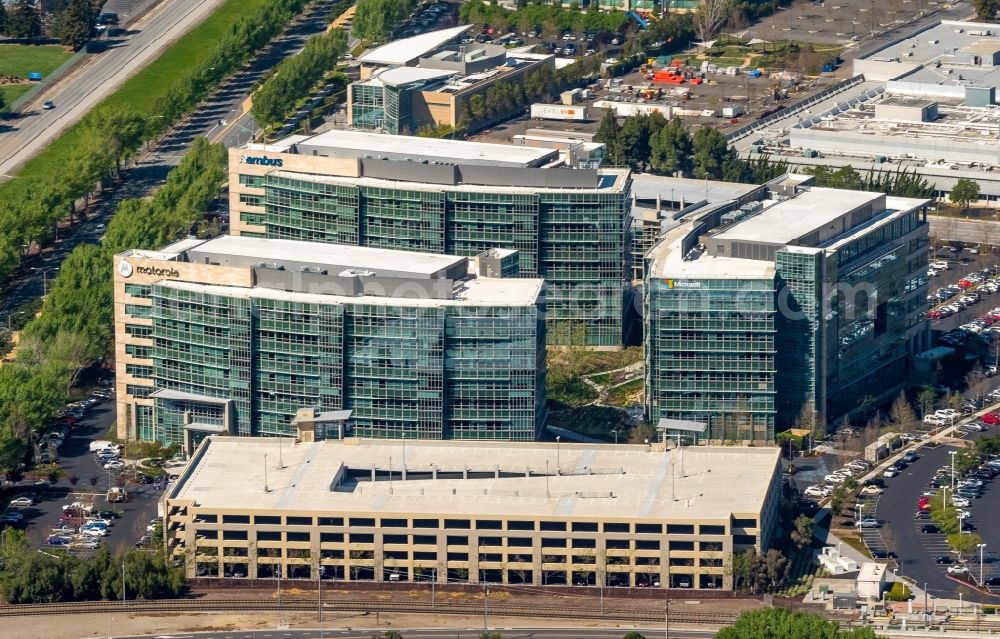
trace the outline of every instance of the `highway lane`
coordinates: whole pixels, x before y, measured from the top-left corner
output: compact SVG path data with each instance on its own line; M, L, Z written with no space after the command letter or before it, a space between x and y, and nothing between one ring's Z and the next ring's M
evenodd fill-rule
M306 630L281 629L248 631L234 631L230 630L200 633L187 633L181 632L168 634L123 636L116 639L140 639L154 637L161 639L265 639L270 638L309 639L329 638L344 639L371 639L374 628L344 629L335 628L322 630L317 628ZM505 639L620 639L632 629L651 639L667 635L665 626L638 628L627 627L611 628L535 628L495 627L491 626L489 631L498 633ZM400 628L383 628L382 630L395 630L407 639L478 639L483 632L482 626L475 628L438 628L422 629ZM673 639L697 639L714 637L716 630L712 629L671 627L668 635Z
M51 257L45 263L33 263L16 277L0 300L0 325L4 324L8 315L27 301L43 294L45 278L56 276L54 270L78 243L97 243L103 234L102 224L107 224L122 199L145 197L161 185L170 169L177 165L196 136L209 136L220 133L220 121L232 118L259 80L279 62L302 48L309 37L325 30L325 17L334 0L325 0L319 3L243 71L236 76L200 105L195 113L157 144L153 151L136 166L126 170L123 184L112 194L83 222L77 225L57 244ZM227 130L221 141L227 147L237 146L247 141L259 129L251 115L247 114ZM5 134L0 134L0 146ZM164 0L178 2L182 0Z
M77 122L94 106L155 58L170 44L210 14L223 0L165 0L123 31L118 30L95 43L100 51L89 56L65 77L41 92L23 108L18 117L8 121L0 134L0 179L9 179L18 167L42 149L63 131ZM54 101L55 108L47 111L41 108L45 100Z

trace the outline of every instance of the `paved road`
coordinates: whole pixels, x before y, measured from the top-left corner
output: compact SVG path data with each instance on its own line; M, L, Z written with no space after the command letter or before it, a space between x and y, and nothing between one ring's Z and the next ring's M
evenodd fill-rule
M155 636L164 639L263 639L270 638L315 639L322 637L344 639L371 639L373 629L329 629L321 633L319 629L309 630L283 630L231 631L196 633L181 633ZM499 628L491 627L490 632L497 632L506 639L530 638L535 639L618 639L634 628ZM484 629L480 628L394 629L408 639L478 639ZM714 636L716 631L705 629L687 629L671 628L669 636L674 639L697 639ZM665 636L665 628L661 627L635 628L640 633L649 638ZM137 635L118 639L148 639L151 635Z
M27 264L8 286L9 291L0 298L0 326L5 325L7 316L27 301L43 294L45 279L56 276L54 270L78 243L96 243L104 232L99 225L107 223L122 199L144 197L161 185L169 171L180 162L195 137L218 135L221 131L220 121L231 119L259 80L280 61L302 48L307 38L325 30L325 16L334 0L324 0L283 37L276 40L271 48L204 103L190 119L159 143L153 155L125 173L123 184L86 221L79 225L60 242L52 256L44 263L37 261ZM227 129L220 141L227 147L237 146L246 142L258 129L251 116L246 115ZM3 138L0 134L0 149ZM164 0L178 2L183 0Z
M7 122L0 136L0 179L9 179L19 166L43 148L64 130L79 121L91 108L121 85L124 81L159 55L167 46L210 14L223 0L165 0L125 30L117 30L96 43L99 52L90 55L68 75L39 94L21 109L20 116ZM45 100L52 100L57 108L44 111L41 106Z
M940 240L953 240L972 243L1000 244L1000 222L971 220L934 216L928 216L930 231L930 235Z

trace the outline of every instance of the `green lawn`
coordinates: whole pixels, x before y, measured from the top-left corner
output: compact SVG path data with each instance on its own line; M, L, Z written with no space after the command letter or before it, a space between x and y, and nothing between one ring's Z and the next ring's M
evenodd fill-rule
M5 44L0 46L0 75L8 75L26 79L29 72L40 72L45 76L73 55L66 51L63 47L56 45L17 45Z
M0 75L17 77L26 81L22 84L0 85L0 94L3 98L4 104L9 105L29 90L35 85L27 81L27 73L32 72L41 72L45 77L73 55L62 47L55 45L15 45L5 44L0 46Z
M261 6L267 4L268 0L228 0L204 21L172 45L157 58L95 107L127 105L141 112L147 112L155 101L166 89L191 68L206 58L219 38L240 18L254 12ZM67 164L80 129L76 125L23 166L19 174L37 176L50 175Z

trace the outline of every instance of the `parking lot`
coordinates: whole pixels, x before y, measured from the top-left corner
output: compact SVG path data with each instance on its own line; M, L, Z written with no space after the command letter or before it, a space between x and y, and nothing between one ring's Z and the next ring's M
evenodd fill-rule
M90 450L90 443L103 437L115 418L115 404L109 401L91 408L74 427L58 450L59 465L64 473L54 484L45 479L23 479L8 490L13 498L31 494L39 499L34 505L9 508L24 516L19 527L25 527L29 540L41 550L66 548L73 552L93 552L86 541L93 538L113 550L132 546L147 533L147 527L157 514L157 497L163 494L152 485L128 481L124 485L130 499L121 503L107 503L108 487L119 486L118 474L103 468L104 461L98 459ZM85 523L87 513L79 512L79 506L67 511L76 517L63 519L67 512L64 508L78 503L92 507L94 512L114 513L104 536L77 534L77 529ZM54 541L57 536L68 541Z
M865 533L866 542L871 540L874 548L886 548L895 553L898 574L913 580L922 589L925 583L931 597L955 599L961 593L968 601L983 600L982 596L949 576L948 570L957 571L956 555L950 550L945 534L933 531L936 527L929 519L917 515L918 500L931 490L930 482L939 468L947 466L950 462L949 452L960 448L953 445L920 448L920 459L907 467L899 476L885 480L885 493L870 501L877 518L882 524L881 537ZM970 499L971 517L967 520L982 537L988 551L1000 551L1000 530L995 524L995 514L1000 506L1000 492L987 486L981 498ZM1000 565L990 552L984 554L983 577L1000 576ZM978 580L979 574L979 562L975 559L967 566ZM971 439L990 433L970 433L964 436Z

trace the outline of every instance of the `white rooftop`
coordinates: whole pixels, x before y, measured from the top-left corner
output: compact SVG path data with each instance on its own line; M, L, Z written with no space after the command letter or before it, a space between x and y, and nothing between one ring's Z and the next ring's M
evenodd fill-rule
M813 187L808 190L799 192L796 196L769 206L762 213L736 224L714 237L718 239L787 244L829 224L849 212L867 203L882 198L882 194L830 188Z
M401 287L406 296L392 296L389 290L386 295L368 295L356 296L288 291L262 287L248 288L171 280L162 281L161 285L176 289L241 299L256 298L318 304L363 304L377 306L437 307L458 306L501 306L510 307L535 305L541 293L544 280L537 278L490 278L477 277L458 282L449 300L422 296L418 287L411 285Z
M272 438L210 437L173 488L167 499L193 500L198 507L237 510L392 514L427 514L444 517L509 516L568 518L678 520L728 519L732 515L755 515L761 511L779 463L779 448L691 447L666 452L645 446L482 442L417 442L357 439L297 444ZM394 481L366 481L363 472L352 490L333 492L330 485L347 468L363 471L373 468L394 471ZM465 469L492 474L485 478L402 479L404 463L408 473L462 473ZM491 475L497 470L519 476L495 478ZM265 491L265 454L267 487Z
M433 31L391 42L364 53L359 59L362 63L371 64L394 65L405 65L416 60L470 29L473 25L462 25L455 27Z
M693 228L696 221L688 221L668 231L664 238L651 251L649 257L653 258L649 273L651 279L656 278L685 280L724 279L754 279L769 280L774 278L775 272L774 264L768 261L736 258L703 254L696 259L686 260L682 247L683 240Z
M227 235L204 241L196 246L185 246L185 250L248 258L263 262L307 262L318 266L331 265L348 268L369 269L378 272L380 268L413 274L431 275L464 261L464 257L442 254L423 253L349 245L329 244L295 240L260 238ZM163 252L174 251L174 244L165 248Z
M465 141L383 134L358 131L335 130L313 136L297 143L312 147L325 147L331 150L339 149L356 152L358 156L367 155L376 156L382 153L399 154L433 159L443 162L479 161L490 160L502 163L524 166L536 163L553 154L553 149Z
M457 74L455 71L448 70L432 69L420 67L395 67L379 72L366 82L368 84L380 82L389 86L399 86L411 83L449 77Z
M662 176L640 173L633 173L632 194L640 200L652 200L658 196L665 201L684 201L688 204L703 200L712 204L737 199L760 188L759 185Z

